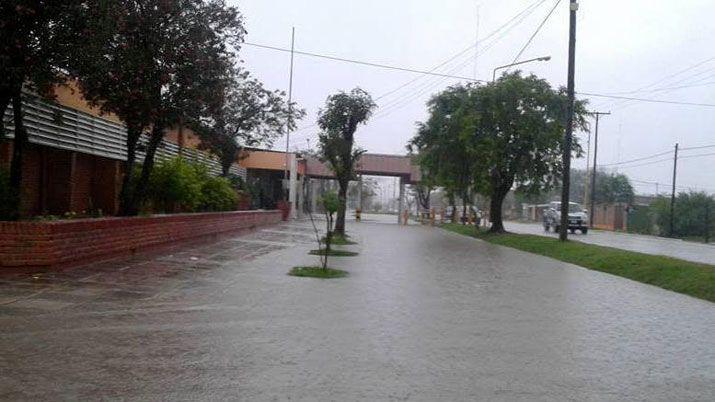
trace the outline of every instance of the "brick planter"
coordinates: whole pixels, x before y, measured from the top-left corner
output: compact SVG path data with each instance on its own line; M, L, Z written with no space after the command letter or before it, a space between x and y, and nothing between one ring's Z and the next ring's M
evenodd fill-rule
M281 222L281 211L271 211L244 211L163 215L147 217L119 217L37 222L0 222L0 267L25 267L48 266L94 259L145 250L155 246L172 244L178 241L245 229Z

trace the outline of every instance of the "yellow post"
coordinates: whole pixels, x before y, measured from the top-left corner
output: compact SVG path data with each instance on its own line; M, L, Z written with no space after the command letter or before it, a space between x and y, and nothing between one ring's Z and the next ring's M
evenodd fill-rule
M436 214L436 211L434 207L433 206L430 210L430 223L433 227L435 223Z
M361 221L361 209L359 208L357 208L355 212L356 221L359 222Z

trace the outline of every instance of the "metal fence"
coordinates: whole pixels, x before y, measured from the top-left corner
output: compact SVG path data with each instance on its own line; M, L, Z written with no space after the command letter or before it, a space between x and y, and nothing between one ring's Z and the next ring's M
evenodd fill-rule
M29 141L35 144L123 161L127 159L126 150L127 131L124 125L74 109L46 101L34 95L26 94L23 100L23 121L28 131ZM221 166L217 157L208 153L190 148L182 148L173 142L162 140L156 153L156 161L177 156L179 152L193 160L207 165L213 174L221 174ZM13 113L11 105L3 117L9 138L13 138ZM136 158L141 163L145 155L141 145L146 145L149 137L143 136L140 140ZM246 170L234 164L229 172L246 178Z

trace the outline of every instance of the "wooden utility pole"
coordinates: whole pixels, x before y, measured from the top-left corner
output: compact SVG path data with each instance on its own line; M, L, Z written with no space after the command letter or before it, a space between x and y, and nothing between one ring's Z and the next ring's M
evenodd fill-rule
M598 140L599 124L599 119L600 115L610 115L610 112L592 112L591 114L596 115L596 123L594 139L594 151L593 168L591 174L590 194L589 225L592 229L594 226L593 220L594 222L595 201L596 187L597 161Z
M677 163L678 155L678 143L675 144L674 159L673 171L672 184L671 200L670 209L670 221L669 236L672 237L674 236L674 211L676 192Z
M564 139L563 156L563 177L562 182L561 215L559 240L566 241L568 236L570 189L570 175L571 157L573 126L575 94L575 57L576 35L576 12L578 8L577 0L570 0L569 47L568 70L567 93L568 98L565 135Z

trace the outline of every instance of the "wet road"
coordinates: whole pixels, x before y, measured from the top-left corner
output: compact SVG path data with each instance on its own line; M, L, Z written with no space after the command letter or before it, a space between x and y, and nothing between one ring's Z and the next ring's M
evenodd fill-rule
M316 258L305 253L313 246L307 222L298 222L183 250L166 251L149 258L91 265L50 275L0 275L0 399L9 400L362 400L646 400L650 401L711 400L715 392L715 304L609 275L489 244L434 228L372 223L350 224L349 228L359 244L350 248L362 252L358 257L333 259L330 265L350 271L351 277L329 281L286 276L293 265L314 263Z
M589 231L588 235L583 235L579 232L573 235L569 234L570 238L583 242L649 254L669 256L691 261L715 265L715 245L691 242L681 240L642 235L604 231ZM522 223L510 221L505 223L505 228L510 232L543 235L555 237L559 236L552 231L546 233L540 223Z

